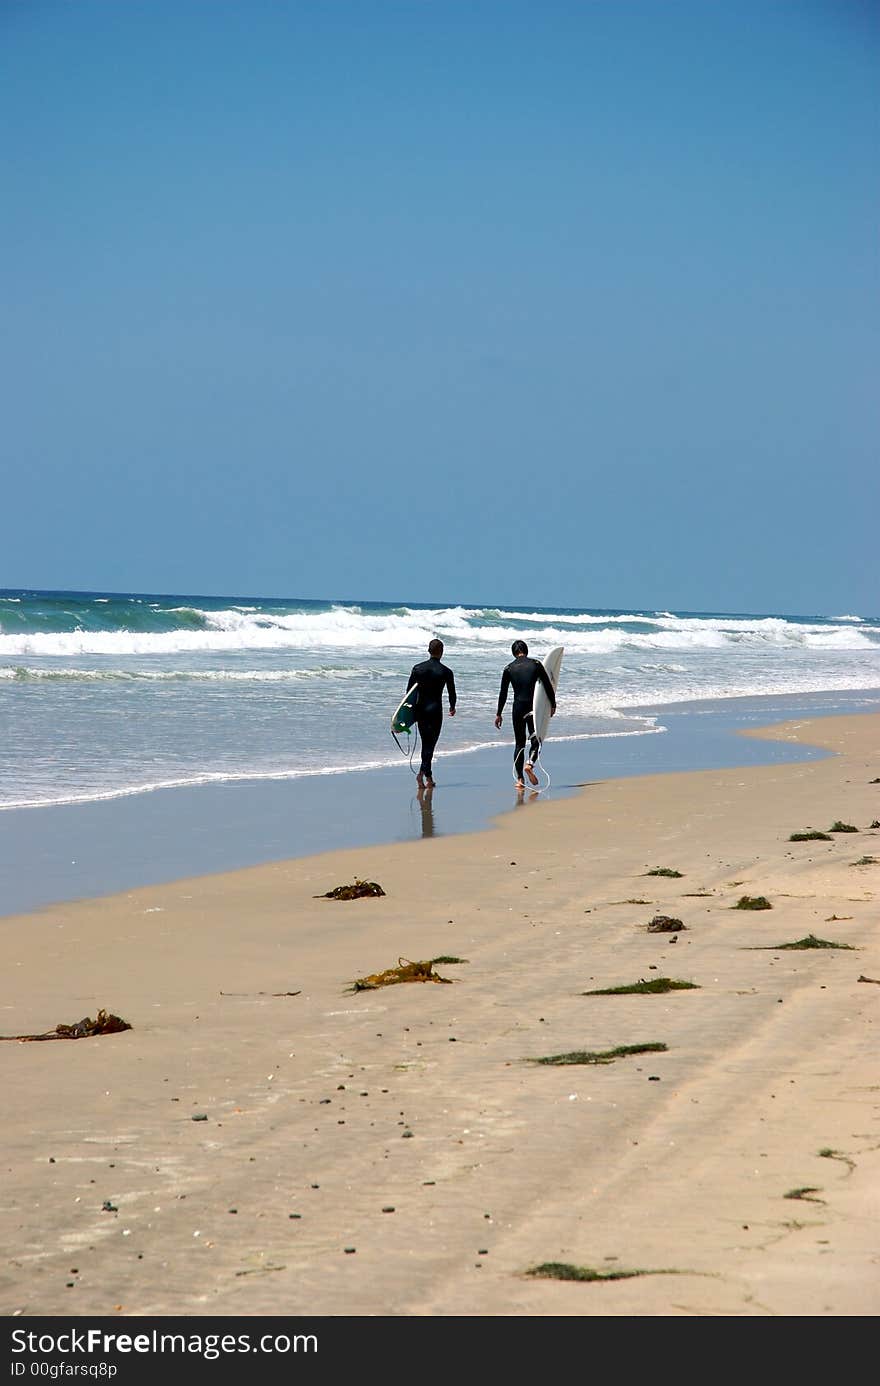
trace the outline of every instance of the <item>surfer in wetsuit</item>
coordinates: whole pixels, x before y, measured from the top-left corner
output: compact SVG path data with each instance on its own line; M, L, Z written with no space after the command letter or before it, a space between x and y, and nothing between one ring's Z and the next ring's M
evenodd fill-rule
M445 687L448 693L450 716L455 716L456 706L456 690L452 670L440 662L445 648L441 640L435 638L431 640L428 646L429 659L414 666L409 679L408 690L415 685L418 689L416 701L416 719L421 740L421 760L417 781L420 789L435 787L432 772L432 757L441 731L443 716L442 696Z
M542 663L528 656L528 645L522 640L515 640L511 648L514 658L503 671L495 721L496 729L502 726L502 715L509 689L513 690L512 721L515 741L514 762L517 788L524 788L523 769L533 785L538 783L533 767L537 760L541 745L535 732L532 714L536 684L540 681L546 692L550 704L551 716L555 714L556 702L554 689ZM530 737L530 759L524 764L526 736Z

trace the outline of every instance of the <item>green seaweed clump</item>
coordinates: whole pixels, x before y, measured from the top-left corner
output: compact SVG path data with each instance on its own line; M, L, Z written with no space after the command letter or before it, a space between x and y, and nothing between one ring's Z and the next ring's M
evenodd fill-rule
M745 910L764 910L772 908L772 904L763 896L752 897L744 894L739 900L736 905L730 908Z
M653 876L673 878L680 878L684 875L680 871L666 867L652 868L643 874L647 876Z
M544 1278L568 1281L593 1282L602 1281L612 1281L652 1274L660 1274L665 1272L641 1270L625 1270L621 1269L604 1271L591 1268L578 1266L569 1263L547 1262L529 1269L525 1274L537 1278Z
M810 934L802 938L792 942L777 945L761 946L759 951L782 951L824 949L832 949L853 950L852 945L824 940Z
M584 992L582 995L593 996L635 994L662 994L677 990L694 989L699 989L698 985L691 982L661 977L654 979L641 979L636 983Z
M664 1052L668 1049L666 1043L649 1043L640 1045L621 1046L604 1052L576 1051L526 1060L534 1064L553 1066L597 1064L608 1064L621 1057L652 1052Z
M820 1188L813 1186L803 1186L789 1190L783 1195L787 1199L796 1199L815 1202L822 1202L823 1200L812 1197L812 1195L822 1192Z
M844 823L840 820L836 820L830 827L829 832L835 833L848 833L857 832L860 830L854 825Z
M857 866L876 864L876 860L873 856L865 855L851 864Z
M875 829L880 828L880 820L875 819L871 822L869 826L871 829Z
M833 840L829 834L824 832L812 830L801 832L795 832L790 835L788 840L793 842L818 840L829 841Z

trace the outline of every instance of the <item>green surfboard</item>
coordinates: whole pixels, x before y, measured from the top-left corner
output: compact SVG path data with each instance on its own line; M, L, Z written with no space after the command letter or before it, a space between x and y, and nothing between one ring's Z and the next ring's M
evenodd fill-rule
M416 718L416 707L418 688L414 684L407 692L404 698L395 710L391 720L391 729L393 733L405 733L410 734L412 726Z

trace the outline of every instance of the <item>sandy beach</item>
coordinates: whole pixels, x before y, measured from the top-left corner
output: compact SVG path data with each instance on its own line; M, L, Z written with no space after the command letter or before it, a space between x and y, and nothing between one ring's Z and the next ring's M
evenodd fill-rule
M767 727L758 735L833 750L826 760L601 781L562 801L527 800L485 832L319 855L62 905L1 921L3 1036L38 1034L107 1009L132 1024L130 1032L80 1040L0 1044L6 1106L0 1313L7 1316L313 1316L870 1316L880 1311L880 1082L878 1078L880 829L880 716L841 716ZM413 983L352 992L353 981L410 960L463 958L434 968L449 984ZM381 883L385 896L342 901L316 897L357 877ZM584 994L662 977L694 985L662 994ZM598 1272L603 1280L556 1280L528 1274L548 1263ZM530 1059L623 1051L603 1063L535 1064ZM809 936L846 948L782 949ZM659 915L682 921L678 932L648 932ZM771 909L734 909L741 897L765 897ZM830 840L789 841L805 830L826 831ZM827 833L838 821L859 831Z

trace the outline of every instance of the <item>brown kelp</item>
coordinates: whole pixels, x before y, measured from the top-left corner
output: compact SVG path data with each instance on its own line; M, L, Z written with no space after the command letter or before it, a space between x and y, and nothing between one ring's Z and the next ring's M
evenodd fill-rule
M24 1042L83 1038L122 1032L133 1028L129 1023L101 1008L94 1020L87 1016L81 1020L72 1024L59 1023L53 1030L42 1033L10 1036L0 1036L0 1040Z

